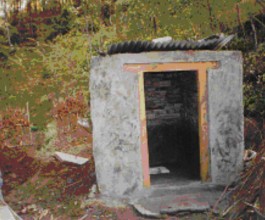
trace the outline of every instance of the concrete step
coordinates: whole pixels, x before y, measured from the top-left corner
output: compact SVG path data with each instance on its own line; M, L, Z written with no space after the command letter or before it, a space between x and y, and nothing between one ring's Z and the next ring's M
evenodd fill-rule
M222 193L225 187L211 184L203 184L200 182L191 182L190 184L184 185L162 185L152 186L148 189L145 190L138 195L138 199L137 196L132 203L138 212L145 211L142 213L147 213L151 216L152 215L156 216L164 214L171 214L175 213L188 211L199 212L203 212L211 209L214 205ZM227 205L225 201L222 205L223 206Z
M22 218L21 218L7 205L0 205L0 219L3 220L22 220Z

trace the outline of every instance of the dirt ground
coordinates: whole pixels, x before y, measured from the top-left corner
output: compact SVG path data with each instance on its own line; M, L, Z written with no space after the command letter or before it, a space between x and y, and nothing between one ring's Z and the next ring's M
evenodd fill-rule
M5 201L20 216L26 220L36 219L41 220L45 220L56 219L60 220L75 219L85 220L94 219L116 219L120 220L127 219L131 220L138 219L149 219L141 216L130 206L111 208L101 202L91 202L88 195L90 194L91 188L96 182L95 170L92 152L92 138L91 131L77 125L77 115L66 115L64 118L56 119L50 127L50 131L54 129L54 133L48 133L44 134L38 131L28 134L21 135L22 130L15 130L17 133L13 134L14 129L17 126L12 125L11 129L5 133L16 140L0 141L0 170L2 171L4 183L2 189ZM55 151L65 152L70 154L87 158L89 161L85 164L80 166L75 164L62 162L53 156ZM208 213L194 214L187 213L182 216L165 216L165 219L222 219ZM255 126L251 123L246 123L246 133L251 133L253 137L257 137ZM249 143L255 141L246 139Z
M31 148L18 146L20 147L1 147L0 156L0 169L2 170L4 183L2 189L5 201L19 216L26 220L31 220L35 219L42 220L47 220L54 219L59 220L78 219L82 220L99 219L115 219L119 220L128 219L133 220L140 219L150 219L141 216L130 206L111 208L99 201L92 202L88 197L92 185L96 183L95 173L93 159L90 154L89 148L81 152L78 156L84 156L90 159L89 162L82 166L66 163L59 161L54 157L46 158L40 158L34 155ZM207 214L196 214L185 216L173 216L165 217L165 219L207 219Z

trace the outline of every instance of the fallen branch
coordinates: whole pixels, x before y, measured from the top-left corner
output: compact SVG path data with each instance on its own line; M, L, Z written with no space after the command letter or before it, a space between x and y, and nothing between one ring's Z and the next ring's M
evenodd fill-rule
M228 189L231 185L232 184L230 184L226 186L223 192L216 202L215 203L213 207L213 211L215 211L217 206L223 198L226 193Z
M263 218L261 219L265 219L265 216L263 215L262 214L258 209L257 207L249 203L245 202L244 202L246 205L252 208L253 208L254 211L261 217Z
M240 200L237 201L230 206L222 213L222 217L225 217L238 203L242 201Z
M88 216L88 214L85 214L84 216L78 219L79 220L83 220L87 218Z

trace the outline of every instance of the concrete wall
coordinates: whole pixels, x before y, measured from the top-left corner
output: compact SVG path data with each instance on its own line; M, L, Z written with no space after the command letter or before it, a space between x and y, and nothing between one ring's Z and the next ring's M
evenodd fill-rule
M140 151L139 144L140 146L140 130L138 106L139 106L138 93L138 78L136 74L132 73L123 73L123 61L114 56L104 58L97 58L93 60L90 78L91 106L91 114L93 125L93 151L95 162L97 182L102 193L109 195L127 195L136 190L142 187L142 180L143 176L141 168Z
M243 131L244 133L243 103L242 84L243 80L242 59L240 55L235 53L229 56L225 56L221 59L220 68L213 70L209 70L208 79L208 88L209 92L208 97L209 107L209 129L210 135L209 144L211 148L211 170L212 180L217 183L221 183L225 184L231 182L238 175L242 165L243 152L244 148Z
M123 71L123 65L133 63L191 62L218 61L220 65L218 69L208 69L208 104L209 142L211 162L211 174L213 183L222 184L228 183L235 178L242 166L243 148L244 150L243 137L242 71L242 58L240 52L230 51L222 51L218 52L210 51L206 51L182 52L178 51L176 52L152 52L136 54L120 54L104 57L97 57L93 59L90 78L91 108L91 113L93 125L93 147L98 185L102 193L107 195L118 196L130 195L143 188L143 175L141 162L140 139L139 101L138 86L138 79L137 74Z

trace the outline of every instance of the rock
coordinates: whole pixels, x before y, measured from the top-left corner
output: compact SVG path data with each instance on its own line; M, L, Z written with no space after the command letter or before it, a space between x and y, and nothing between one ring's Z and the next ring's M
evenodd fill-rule
M83 127L88 129L89 128L90 128L89 122L87 118L78 118L77 122L78 124L79 125Z
M181 195L178 195L171 201L167 203L164 203L160 210L160 213L165 214L173 214L181 212L204 212L210 209L210 205L209 204L204 197L199 194L185 194Z
M164 214L175 214L181 212L191 212L189 213L198 212L204 212L209 210L210 208L209 204L202 205L198 206L194 204L190 204L192 205L179 206L177 205L165 208L160 210L161 213Z
M97 192L97 188L96 184L93 184L93 185L90 190L88 197L89 198L95 198L95 196Z
M89 159L77 156L72 155L70 154L59 152L55 152L55 157L59 160L63 162L67 162L72 163L79 165L83 165L89 161Z
M23 219L19 217L8 205L3 205L5 206L0 206L0 219L3 220L21 220Z
M163 216L159 213L155 213L148 210L139 204L131 204L136 211L143 216L148 217L161 219L162 217Z

